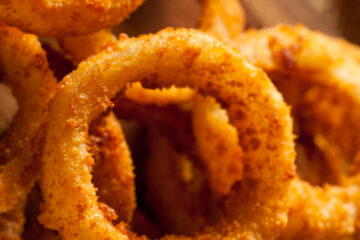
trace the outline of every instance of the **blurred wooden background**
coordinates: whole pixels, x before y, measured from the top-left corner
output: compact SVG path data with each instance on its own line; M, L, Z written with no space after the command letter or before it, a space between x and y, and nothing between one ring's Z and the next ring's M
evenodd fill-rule
M312 29L318 30L334 36L343 36L354 42L360 43L360 0L239 0L246 11L247 17L247 27L253 27L257 28L269 26L272 26L278 23L288 23L293 24L298 23L302 23ZM135 36L144 33L155 32L165 27L196 27L201 12L201 8L197 0L147 0L126 22L115 28L115 32L125 32L132 36Z

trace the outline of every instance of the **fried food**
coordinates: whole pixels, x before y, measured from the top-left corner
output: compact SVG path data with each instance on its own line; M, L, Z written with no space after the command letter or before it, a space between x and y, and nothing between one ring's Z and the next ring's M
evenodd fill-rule
M300 25L293 27L282 25L276 27L262 30L251 30L234 40L232 44L252 63L264 69L292 107L295 120L295 129L298 136L307 135L308 142L312 141L322 152L322 156L325 160L320 169L326 174L332 174L323 178L332 179L333 185L325 184L320 188L298 179L294 181L291 192L292 196L288 225L280 239L304 238L309 239L351 239L358 234L359 218L359 200L360 192L358 178L359 169L358 164L360 151L359 124L360 116L357 110L360 105L360 70L359 59L357 54L358 48L342 40L329 37L317 32L311 31ZM324 171L325 166L329 167Z
M99 117L90 125L89 134L89 147L95 161L92 181L98 190L99 199L102 203L102 210L108 210L109 205L112 209L106 212L106 216L110 219L116 222L121 221L129 222L132 216L136 206L135 201L135 192L133 167L132 160L119 123L111 113L108 115ZM41 200L40 190L37 185L30 194L27 204L26 214L27 222L24 234L22 238L18 237L13 239L36 240L57 240L61 238L57 232L45 228L37 219L40 212L40 204ZM3 227L11 233L14 232L14 228L22 227L24 220L23 218L20 224L14 225L8 219L5 223L9 225ZM23 217L24 213L23 208L20 215L11 217ZM2 225L0 220L0 229Z
M34 183L38 176L40 165L40 155L42 128L47 115L48 103L55 93L56 85L56 80L49 68L46 59L46 54L42 48L36 36L30 34L26 34L14 28L8 26L0 21L0 60L2 76L2 83L7 85L13 90L13 94L16 99L19 108L10 128L5 132L0 141L0 154L1 158L0 175L0 212L6 212L12 209L18 204L20 199L24 199Z
M92 34L78 37L67 37L60 39L60 44L63 49L71 58L75 64L77 64L88 57L100 52L104 50L117 42L118 40L112 32L108 29ZM173 87L161 89L146 89L142 87L140 83L134 83L126 92L127 98L143 104L151 103L159 106L163 106L171 104L175 104L189 101L194 96L194 92L188 88L177 88ZM128 38L124 33L119 36L119 42Z
M25 1L21 0L2 0L0 3L0 18L8 24L15 26L24 31L46 36L62 37L65 36L75 36L89 34L96 32L104 28L110 27L120 22L138 7L142 4L143 0L112 0L104 1L100 0L86 1L68 1L62 0L58 1L32 0Z
M92 181L96 188L99 196L99 200L115 210L116 216L109 216L112 220L130 222L134 211L136 207L135 198L135 177L133 163L128 146L125 141L121 126L119 121L111 111L105 116L101 116L92 122L89 129L90 141L89 145L95 162ZM95 34L79 37L68 37L61 40L60 43L64 48L65 52L75 64L92 55L109 45L117 41L116 37L108 30L103 30Z
M194 102L193 117L193 128L198 154L205 167L205 172L215 195L219 199L229 193L234 183L241 181L243 177L243 160L244 155L242 147L239 146L238 134L236 129L230 125L228 117L225 111L221 109L214 99L197 96Z
M289 103L297 109L299 104L303 111L307 108L308 120L302 117L304 121L315 135L320 134L334 146L338 146L343 153L346 160L343 167L345 172L356 172L351 165L359 152L360 140L357 136L358 127L356 123L360 116L355 109L359 101L358 93L360 85L357 80L360 76L358 69L359 62L352 54L348 54L343 50L350 44L307 29L303 26L293 28L286 26L280 26L260 31L251 31L239 39L239 50L252 62L266 71L277 85L286 87L283 82L293 83L299 85L299 94L302 99L294 99L294 103ZM282 77L287 74L289 79L294 81L285 81ZM262 52L261 56L255 52Z
M28 193L39 175L40 163L42 127L47 116L48 103L55 92L56 86L56 81L52 73L49 69L46 59L46 54L42 48L36 36L30 34L26 34L1 22L0 23L0 61L2 77L2 84L11 89L16 102L12 110L16 113L9 128L6 129L0 140L0 159L1 163L0 170L0 239L19 239L23 229L23 225L25 220L23 211ZM8 109L13 105L7 105Z
M124 92L128 83L140 81L144 87L168 87L173 84L177 87L196 87L201 93L210 95L223 104L229 115L230 122L235 126L240 136L240 145L247 149L244 156L248 170L239 186L227 196L224 206L225 224L218 228L209 228L207 235L213 235L223 238L218 233L233 236L274 238L286 224L287 203L286 198L294 172L294 148L289 109L284 103L281 96L263 72L244 61L238 54L223 46L212 38L192 30L175 30L167 29L155 35L146 35L139 38L124 40L87 60L79 65L78 69L69 75L60 83L59 90L51 105L52 114L48 122L41 185L45 202L40 219L47 227L58 230L63 238L92 239L127 239L126 231L118 230L108 221L99 207L94 187L91 183L91 168L93 161L84 144L88 138L87 134L88 124L102 112L113 104L109 100ZM54 166L62 170L57 171ZM255 134L248 135L249 131Z

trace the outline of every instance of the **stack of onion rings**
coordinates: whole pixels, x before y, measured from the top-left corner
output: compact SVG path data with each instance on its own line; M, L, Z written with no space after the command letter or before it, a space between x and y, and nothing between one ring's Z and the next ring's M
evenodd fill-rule
M284 96L287 102L292 105L295 119L295 129L297 134L306 132L312 135L316 144L323 150L328 164L333 175L333 181L340 186L334 186L316 187L298 179L293 182L291 206L289 223L286 230L282 233L281 239L305 238L310 239L334 239L352 238L359 230L359 206L358 163L360 144L358 136L358 124L360 115L355 110L360 102L359 95L360 85L356 79L360 78L358 48L342 40L329 37L319 33L308 30L303 26L299 25L295 27L283 26L261 30L251 30L234 38L230 44L241 52L249 61L265 70ZM224 41L229 41L225 37Z
M126 238L126 231L119 231L106 220L97 203L94 189L90 181L90 171L93 160L84 147L86 141L88 124L97 115L112 105L110 99L126 88L126 83L140 81L144 86L159 87L167 87L169 79L179 87L198 87L200 92L212 95L225 106L229 113L230 122L235 125L240 134L244 134L239 144L248 148L244 158L250 158L247 162L248 171L246 178L236 191L229 195L225 205L226 221L231 225L223 225L227 230L234 228L226 235L251 236L273 236L279 233L285 225L287 208L286 197L294 169L292 160L294 156L289 110L262 71L252 67L236 54L205 35L189 30L166 30L155 35L144 36L137 39L129 39L116 44L99 54L80 64L78 69L64 79L60 85L57 95L51 105L52 113L48 125L41 183L45 201L43 211L40 217L41 222L48 227L59 230L61 235L66 238L75 236L79 239L92 238ZM261 112L255 107L261 103L267 105ZM53 163L62 168L61 173L53 170ZM264 127L268 124L275 124L276 128ZM247 137L250 128L254 134ZM240 94L242 88L249 93ZM225 229L219 227L218 231L224 233ZM66 197L64 193L71 194L71 199ZM257 198L266 193L266 198ZM265 160L277 156L273 161ZM213 234L210 228L206 234ZM138 68L139 64L148 68ZM220 76L224 81L216 81ZM242 206L237 204L243 199ZM54 150L53 142L58 146ZM251 184L251 189L247 188L247 184ZM250 194L259 190L259 194ZM231 224L234 219L238 224ZM138 71L130 71L134 67ZM258 132L262 128L266 132ZM82 78L83 73L88 77Z
M29 18L34 2L21 3L11 0L0 4L0 19L30 32L59 37L60 46L79 68L64 78L48 112L48 104L55 91L54 78L46 60L46 56L35 36L23 33L0 22L0 66L4 83L10 86L19 104L19 109L14 121L0 141L0 159L4 162L0 171L0 238L20 240L25 220L24 211L27 195L38 178L39 167L43 167L40 182L44 197L39 220L45 226L56 231L43 228L37 220L25 230L43 239L148 239L131 232L130 222L136 206L133 163L119 123L114 114L106 111L113 106L116 117L134 119L149 126L149 154L147 162L148 200L156 212L156 216L170 233L187 235L168 235L162 239L221 239L225 238L248 239L355 239L360 233L360 177L359 173L360 151L359 129L360 85L357 80L360 76L360 49L343 40L335 39L299 26L292 27L281 25L273 28L244 32L244 13L237 0L202 0L203 12L199 29L214 36L234 49L224 47L214 39L197 31L168 29L155 34L130 39L124 34L117 39L107 28L120 21L141 4L143 0L127 1L115 0L72 3L64 1L47 3L39 2L33 19ZM289 109L272 84L276 86L291 106L297 140L296 150L302 159L296 176L294 165L294 140ZM71 17L61 21L53 21L61 12ZM30 86L24 84L24 78L36 83ZM158 237L159 232L146 221ZM262 68L271 80L257 67ZM33 208L40 203L30 203ZM48 113L50 118L44 127Z

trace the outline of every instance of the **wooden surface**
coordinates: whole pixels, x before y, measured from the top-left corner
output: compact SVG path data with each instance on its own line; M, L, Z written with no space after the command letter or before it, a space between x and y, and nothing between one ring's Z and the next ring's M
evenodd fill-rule
M310 28L321 31L334 36L344 36L351 40L356 41L360 39L360 21L360 0L241 0L241 3L246 11L248 28L253 27L257 28L271 26L280 23L288 23L292 24L299 23L303 23ZM116 28L116 32L124 32L131 36L135 36L144 33L155 32L165 27L191 27L195 28L201 12L201 7L197 0L147 0L127 21ZM347 5L352 16L348 13L344 14ZM340 23L345 22L345 24Z

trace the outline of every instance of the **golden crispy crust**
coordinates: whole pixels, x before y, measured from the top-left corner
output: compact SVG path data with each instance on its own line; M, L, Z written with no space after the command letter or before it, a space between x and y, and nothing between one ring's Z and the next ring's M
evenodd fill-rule
M222 199L223 196L229 193L234 183L239 182L243 177L243 159L244 155L243 150L239 144L237 130L229 124L228 116L226 114L214 100L210 98L204 98L197 95L194 101L193 118L193 129L196 142L196 148L205 168L205 173L213 191L217 199Z
M251 30L234 40L232 45L240 51L249 61L265 70L284 95L286 100L293 108L293 112L297 134L310 134L318 148L324 152L324 156L335 178L334 183L338 182L339 186L314 187L303 181L298 180L293 183L292 190L292 204L288 226L282 235L282 239L352 239L359 231L359 209L360 191L358 182L360 147L359 126L360 112L355 110L360 108L360 73L359 48L341 39L332 38L320 33L312 31L300 25L293 27L282 25L276 27L262 30Z
M242 178L242 162L238 161L234 164L233 157L239 159L242 153L242 149L238 146L236 130L229 130L229 125L226 121L224 124L215 117L217 107L213 107L205 108L209 111L203 111L199 104L195 104L194 110L195 118L195 124L201 125L198 129L204 130L204 128L213 129L218 128L212 132L212 135L224 135L231 134L226 144L233 143L232 147L225 146L225 141L214 143L215 151L208 152L208 148L212 141L205 141L209 136L204 135L205 131L196 131L198 139L197 139L200 157L206 166L207 175L211 185L212 189L219 199L223 194L227 194L234 183ZM146 89L142 87L140 83L134 83L125 93L126 98L135 102L147 105L166 106L171 104L194 105L193 102L200 102L194 99L195 93L191 88L177 88L173 86L169 88L157 89ZM62 46L75 62L79 62L87 57L106 49L117 41L113 34L108 30L104 30L94 34L80 37L68 37L60 40ZM122 35L120 41L128 38ZM232 149L232 152L226 151L224 148ZM211 7L204 2L205 8ZM136 106L133 112L140 107ZM204 125L202 121L209 123ZM167 181L175 181L168 178ZM145 116L149 114L155 114L148 112ZM226 156L221 155L226 152ZM155 171L156 167L151 169ZM219 152L222 148L223 152Z
M127 83L140 81L144 87L168 87L173 84L178 87L186 87L197 88L201 93L213 96L221 103L228 112L230 121L238 131L240 145L244 147L247 171L244 181L226 199L224 213L227 221L237 220L236 235L245 237L251 235L269 239L275 237L285 227L287 208L286 197L294 171L294 148L289 109L284 103L281 96L261 70L253 67L243 60L239 55L207 36L191 30L175 30L167 29L155 35L148 35L138 38L125 40L90 58L79 65L78 69L66 77L59 86L59 90L51 106L51 116L48 125L41 183L45 201L43 212L40 218L42 223L51 228L59 230L63 238L92 239L126 239L125 231L117 231L105 218L98 206L94 188L90 181L93 160L84 147L87 137L88 123L111 105L110 99L125 91ZM55 165L63 170L55 172ZM255 134L248 135L249 131Z
M136 207L135 196L134 168L128 147L125 141L123 133L119 122L111 111L108 116L98 118L92 124L89 131L90 137L90 144L95 162L93 173L93 183L97 188L100 201L108 205L115 210L116 215L113 220L129 222ZM86 58L99 52L117 41L117 38L112 34L110 29L106 29L93 34L79 37L65 37L59 41L64 50L75 64L79 63ZM105 206L103 210L109 210Z
M37 39L35 35L25 34L14 28L6 26L5 24L0 22L0 63L2 68L3 78L3 83L9 85L20 107L10 128L1 139L0 144L0 153L2 165L0 167L0 213L11 209L17 204L19 199L27 195L37 177L39 169L39 160L41 140L41 129L47 114L48 103L55 92L56 86L56 81L52 73L49 69L46 59L46 55Z
M55 93L56 85L56 81L52 73L49 69L46 59L46 54L43 50L36 36L24 33L14 28L8 26L0 21L0 59L1 71L3 75L3 83L10 87L17 101L19 108L10 128L5 132L0 141L0 159L1 163L0 170L0 239L19 239L23 229L24 217L23 213L27 195L37 178L40 170L40 148L42 145L42 128L47 115L48 103Z
M144 0L78 0L74 1L66 0L29 0L25 1L21 0L2 0L0 3L0 18L8 24L13 25L25 31L41 35L58 37L91 34L104 28L112 26L120 22L138 7Z

